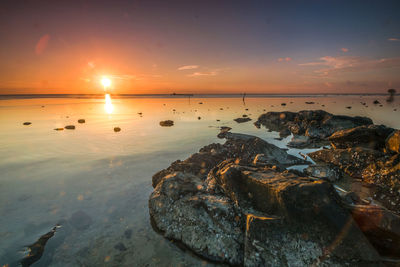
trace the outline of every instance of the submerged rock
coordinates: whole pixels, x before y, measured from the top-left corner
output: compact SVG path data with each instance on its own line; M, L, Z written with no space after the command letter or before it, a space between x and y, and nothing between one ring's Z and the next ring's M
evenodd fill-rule
M165 127L170 127L174 125L174 121L170 120L166 120L164 121L160 121L160 126Z
M88 214L81 210L78 211L72 214L68 222L76 229L79 230L86 230L92 224L92 220L90 216Z

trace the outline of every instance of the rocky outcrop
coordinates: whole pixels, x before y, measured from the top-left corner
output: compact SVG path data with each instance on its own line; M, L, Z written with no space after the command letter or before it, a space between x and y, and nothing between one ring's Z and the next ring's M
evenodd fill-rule
M295 113L286 111L282 112L269 112L261 115L255 123L258 128L262 125L271 130L280 132L289 130L295 135L305 135L313 139L325 139L334 133L340 130L348 129L360 126L372 124L372 120L368 118L358 116L354 117L338 115L334 115L322 110L306 110Z
M353 218L351 212L330 182L298 174L285 168L297 164L306 164L304 160L287 154L286 151L253 136L231 133L225 129L220 133L220 137L227 139L225 144L210 144L184 161L177 161L153 176L154 191L149 198L149 209L154 227L162 232L165 237L179 241L199 255L214 261L227 263L231 265L258 266L306 266L317 264L329 266L334 265L352 265L379 264L382 259Z
M383 125L362 125L354 128L343 130L338 131L332 134L328 139L332 144L334 148L347 148L356 147L360 146L372 149L381 150L385 149L385 141L387 138L394 130Z
M400 130L395 130L397 131L392 132L388 137L386 141L386 147L388 150L389 151L396 153L400 153Z

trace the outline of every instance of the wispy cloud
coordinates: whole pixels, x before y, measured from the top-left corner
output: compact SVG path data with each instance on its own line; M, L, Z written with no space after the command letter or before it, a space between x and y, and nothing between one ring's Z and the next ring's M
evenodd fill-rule
M119 74L116 74L112 75L108 75L109 77L113 79L126 80L140 80L143 78L136 75L128 74L123 74L117 75Z
M35 53L38 55L42 54L47 47L48 43L50 39L50 35L49 34L45 34L40 38L35 47Z
M177 69L179 70L190 70L199 68L199 66L197 65L184 65L186 66L182 66Z
M290 57L287 57L283 58L278 58L279 63L280 62L284 62L284 61L288 62L292 60L292 58Z
M207 76L214 76L218 74L218 72L216 71L211 71L209 72L195 72L191 74L190 74L186 76L192 77Z
M386 40L391 41L400 41L400 39L398 38L389 38Z
M337 73L366 71L370 70L379 69L393 68L400 67L400 57L391 58L373 59L368 59L360 57L350 57L346 56L338 57L326 56L320 58L320 61L315 62L311 62L300 64L298 65L303 66L325 66L325 68L315 70L315 73L322 75L328 75Z
M347 48L341 48L341 51L345 53L349 51L349 49Z

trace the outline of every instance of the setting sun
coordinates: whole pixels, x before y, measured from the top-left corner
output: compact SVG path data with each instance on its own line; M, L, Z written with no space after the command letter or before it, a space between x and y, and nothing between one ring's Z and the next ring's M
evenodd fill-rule
M109 87L111 84L111 80L109 78L105 77L104 76L101 80L101 84L103 85L105 89Z

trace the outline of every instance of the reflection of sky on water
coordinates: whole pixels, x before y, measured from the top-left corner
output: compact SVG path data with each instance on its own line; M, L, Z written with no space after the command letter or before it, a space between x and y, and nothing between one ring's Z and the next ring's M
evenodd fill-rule
M104 99L50 99L6 100L0 101L1 124L0 141L0 263L11 262L21 256L18 252L24 245L32 243L41 235L49 231L59 221L64 225L49 242L40 264L50 263L55 266L83 264L100 265L106 260L112 262L156 265L160 263L171 265L182 263L189 265L200 264L198 259L182 252L154 232L149 223L147 201L151 190L151 176L177 159L184 159L209 143L222 141L215 138L220 126L231 126L233 131L256 135L280 146L285 144L274 139L279 134L255 128L252 122L237 125L232 119L247 114L254 120L262 113L269 111L316 109L324 104L327 111L337 114L369 116L376 122L399 128L398 111L394 112L394 107L399 110L397 102L386 104L384 98L379 99L383 107L371 105L374 98L347 97L335 98L272 98L247 98L245 107L241 98L235 98L179 99L145 98L108 100L106 95ZM78 230L70 223L72 214L81 210L91 218L91 225L86 230ZM172 127L159 127L159 120L173 119L176 124ZM75 124L76 130L53 131L53 129L71 124ZM121 252L113 247L121 241L128 250ZM132 238L123 237L126 230L132 230ZM360 101L369 102L368 109L361 105ZM114 133L113 127L120 127L122 132ZM84 118L87 122L81 125L76 120ZM315 105L306 105L304 101L315 101ZM33 122L31 126L22 126L25 121ZM289 153L298 154L297 149ZM350 110L345 106L353 106ZM287 105L281 106L284 101Z

